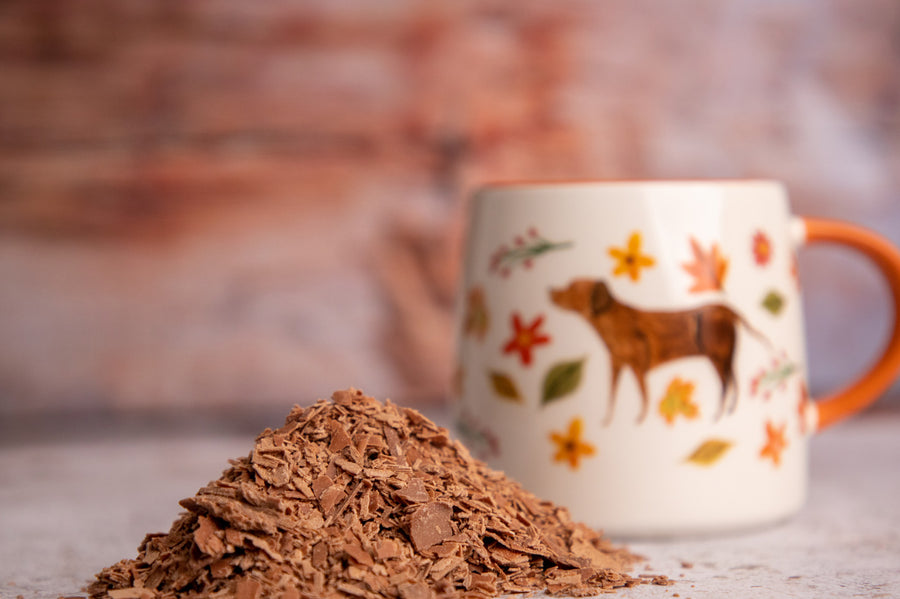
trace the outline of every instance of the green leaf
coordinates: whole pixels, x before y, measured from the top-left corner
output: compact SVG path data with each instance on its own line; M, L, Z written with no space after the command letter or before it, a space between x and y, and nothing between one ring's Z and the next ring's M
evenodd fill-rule
M585 359L583 358L578 360L563 362L554 365L548 372L544 379L542 398L542 404L546 404L553 401L561 398L573 392L579 385L581 381L583 366Z
M701 466L711 466L722 458L733 445L731 441L713 438L705 441L695 449L693 453L685 460Z
M523 400L514 382L511 377L504 373L493 371L489 375L493 389L501 398L523 404Z
M785 303L784 297L778 292L773 289L766 294L761 303L762 307L767 310L772 314L777 316L783 308Z

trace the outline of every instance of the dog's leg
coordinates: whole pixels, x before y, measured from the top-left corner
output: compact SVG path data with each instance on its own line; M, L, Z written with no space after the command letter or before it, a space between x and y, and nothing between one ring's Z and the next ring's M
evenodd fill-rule
M610 390L607 402L606 412L603 421L603 426L608 426L611 422L613 416L614 410L617 385L622 366L612 359L611 364L611 379Z
M720 362L715 360L711 360L720 380L721 386L720 402L715 417L715 421L720 420L726 412L727 398L729 387L728 378L725 372L725 365Z
M734 373L732 367L732 355L727 356L712 358L710 359L720 379L721 387L721 392L719 408L715 418L717 420L721 419L726 413L730 414L734 412L737 404L737 386ZM731 398L731 402L729 406L729 394Z
M728 409L728 414L732 414L736 408L738 400L738 387L734 370L735 344L732 343L723 363L723 390L731 390L731 403ZM725 400L723 394L723 410Z
M728 412L729 414L733 414L738 404L739 390L736 375L733 368L733 362L728 372L728 386L730 389L732 397L730 406Z
M733 368L736 340L736 332L735 323L739 316L728 307L717 305L706 306L703 313L698 316L696 321L697 331L696 337L698 353L708 358L719 376L721 387L720 403L715 417L717 421L723 417L726 412L731 413L737 404L736 392L729 407L728 402L728 396L732 387L736 387L734 380Z
M640 413L636 423L640 424L645 420L648 412L649 403L646 386L646 379L647 371L638 372L636 369L634 370L641 393L642 401Z

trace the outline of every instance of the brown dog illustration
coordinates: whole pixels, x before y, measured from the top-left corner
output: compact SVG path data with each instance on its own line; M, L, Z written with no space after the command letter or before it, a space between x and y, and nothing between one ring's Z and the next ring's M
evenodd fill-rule
M588 321L597 332L609 350L611 362L611 382L610 397L604 422L608 424L612 417L617 381L623 367L629 366L636 375L643 401L638 422L644 421L648 410L646 376L649 370L665 362L691 356L703 356L709 359L721 380L722 392L718 418L724 413L728 391L733 389L733 399L728 413L734 411L737 401L737 389L733 368L737 323L741 323L745 328L768 344L767 340L732 309L722 304L712 304L681 311L645 311L619 302L610 292L605 282L599 280L577 279L571 282L567 288L550 290L551 301L559 307L576 312Z

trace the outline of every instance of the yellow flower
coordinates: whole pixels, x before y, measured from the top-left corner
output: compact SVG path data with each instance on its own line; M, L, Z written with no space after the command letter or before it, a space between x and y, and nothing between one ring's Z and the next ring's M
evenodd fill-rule
M655 260L651 256L641 253L641 236L639 232L633 232L629 238L627 243L626 248L612 247L609 248L609 255L617 261L613 274L616 276L624 274L628 274L633 281L639 281L642 268L648 268L655 265Z
M695 388L695 384L677 377L671 381L659 406L659 411L669 425L673 424L678 414L684 415L687 419L692 419L697 417L699 413L699 408L692 400L692 396Z
M568 462L570 468L574 470L579 468L581 458L595 455L595 450L594 446L582 440L583 428L583 422L580 417L576 417L570 422L568 430L565 434L555 431L550 434L550 438L556 446L556 452L553 459L557 462Z

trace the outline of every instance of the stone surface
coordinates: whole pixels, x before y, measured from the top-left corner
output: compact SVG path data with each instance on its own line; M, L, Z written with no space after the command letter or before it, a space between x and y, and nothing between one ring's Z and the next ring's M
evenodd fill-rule
M813 440L811 493L808 505L791 520L767 529L719 537L632 542L630 548L647 557L646 572L667 574L678 581L674 587L637 587L617 593L621 597L651 599L678 596L697 599L730 596L755 599L839 596L892 597L900 595L900 503L900 479L896 474L896 457L900 452L900 414L885 412L842 424ZM44 598L75 594L96 571L124 557L133 557L145 532L167 530L179 511L177 500L189 496L224 468L226 459L247 453L253 435L227 437L110 439L0 446L0 597Z

